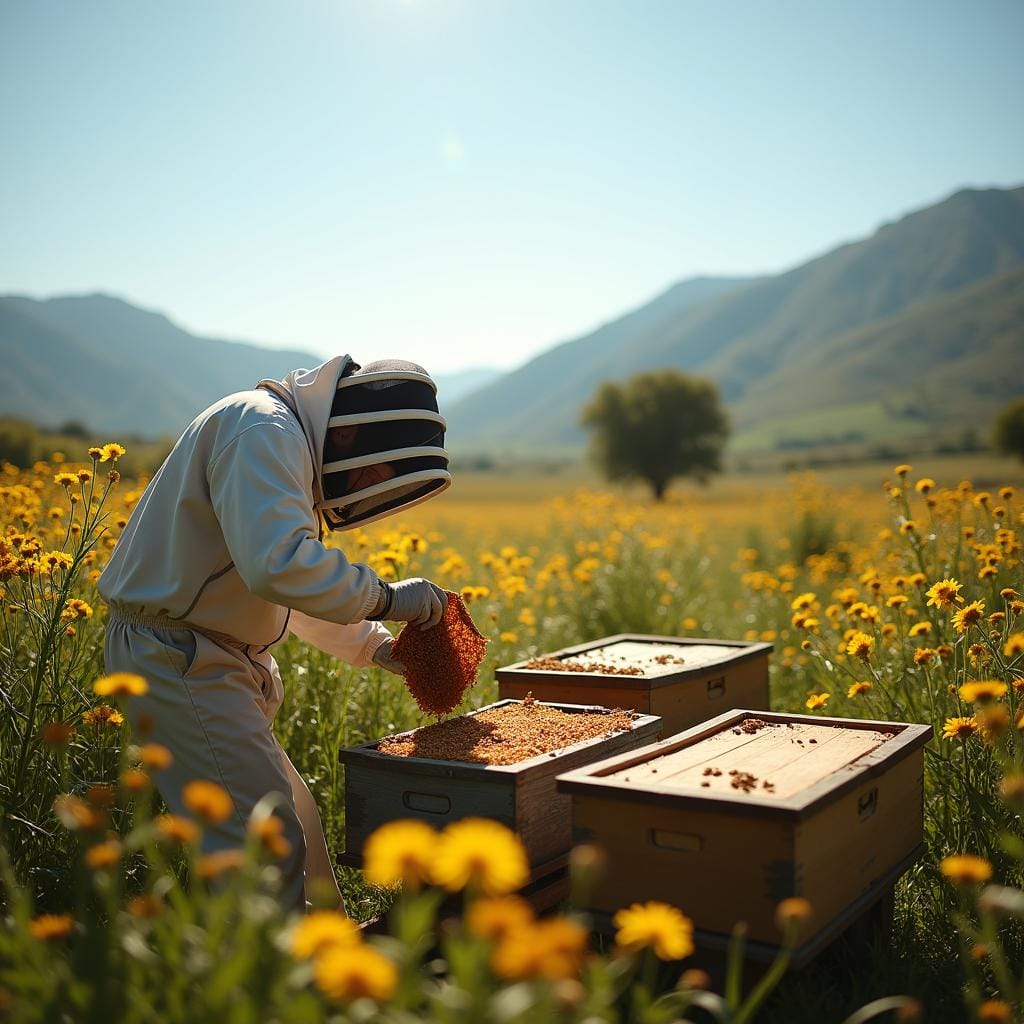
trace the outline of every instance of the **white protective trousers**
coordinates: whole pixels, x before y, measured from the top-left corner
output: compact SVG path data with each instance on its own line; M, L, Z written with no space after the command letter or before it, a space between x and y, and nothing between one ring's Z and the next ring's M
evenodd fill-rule
M125 671L142 675L150 685L146 694L126 702L126 714L138 737L140 719L146 716L150 727L147 737L172 751L174 763L154 777L156 786L171 813L188 814L181 797L183 786L193 779L209 779L229 792L236 813L224 822L203 827L202 853L240 847L245 843L247 821L257 802L270 791L280 793L284 798L276 813L282 820L291 851L279 863L282 876L280 899L285 907L304 910L308 902L334 903L343 908L319 813L311 793L271 730L271 724L284 696L277 664L267 650L226 636L177 626L161 618L112 610L105 637L105 664L108 672Z

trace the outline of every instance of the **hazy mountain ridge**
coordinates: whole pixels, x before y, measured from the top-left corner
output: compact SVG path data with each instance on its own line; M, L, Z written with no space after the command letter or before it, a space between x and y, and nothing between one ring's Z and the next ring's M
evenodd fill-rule
M831 434L864 436L970 425L983 429L1000 404L1024 389L1024 187L1006 190L964 190L779 275L759 278L700 277L680 282L638 307L577 338L560 343L508 373L479 369L436 376L451 443L457 451L532 453L579 449L584 441L578 414L601 381L670 365L715 379L728 402L740 449L813 442ZM323 359L311 353L196 336L164 316L105 294L37 300L20 296L0 297L0 354L7 372L0 377L0 412L51 427L75 418L100 433L146 436L175 435L203 408L224 395Z
M104 293L36 299L14 295L0 297L0 355L9 371L0 381L0 415L20 417L50 428L74 419L96 431L111 431L143 436L177 435L198 412L224 395L251 387L262 377L281 377L297 367L313 367L324 358L301 350L262 347L246 342L193 335L160 312L143 309ZM450 403L499 375L501 371L480 367L454 373L435 375L441 399Z
M541 369L553 353L544 354L451 409L455 445L475 450L543 450L546 446L579 447L585 438L578 424L579 412L600 381L624 377L641 370L672 366L716 380L740 430L752 430L775 400L788 411L826 410L832 403L849 404L853 395L904 400L904 396L875 362L861 364L842 353L865 342L856 332L876 325L885 339L889 320L917 307L912 323L921 331L931 331L927 305L937 303L935 317L952 317L959 301L976 302L970 286L1024 266L1024 187L1010 190L961 190L944 201L884 225L868 238L848 243L782 274L757 280L659 318L650 316L650 307L643 307L618 322L619 362L611 363L594 333L560 347L571 351L580 370L572 377L546 383ZM947 422L977 416L977 405L962 400L963 387L952 387L948 348L922 340L915 369L919 392L942 396ZM960 316L960 347L987 352L998 336L1020 331L1013 321L988 321ZM833 361L848 361L842 389L820 387L807 368L815 353L829 349ZM998 394L1024 387L1024 344L1005 348Z

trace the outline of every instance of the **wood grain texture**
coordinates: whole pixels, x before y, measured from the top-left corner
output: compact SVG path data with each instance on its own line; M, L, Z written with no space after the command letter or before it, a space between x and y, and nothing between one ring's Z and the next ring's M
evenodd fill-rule
M909 753L920 750L933 733L930 726L742 710L728 712L704 724L631 753L594 764L587 769L569 773L559 778L558 786L562 792L577 793L595 788L631 792L633 800L655 806L668 802L697 806L716 805L722 809L759 816L779 815L799 819L810 815L820 806L838 799L844 792L881 773ZM745 792L727 787L674 787L661 781L661 772L640 773L638 768L671 755L678 769L697 763L707 765L702 750L684 753L715 736L715 743L744 742L743 724L749 718L780 725L833 727L867 734L884 733L890 737L843 768L815 780L805 780L789 795L770 795L763 790ZM736 737L734 741L716 739L727 732Z
M499 698L523 700L529 693L542 702L564 703L583 702L613 709L618 708L646 713L650 712L650 694L647 690L624 688L614 684L574 686L560 679L556 680L547 679L536 681L514 679L499 683Z
M670 735L688 729L724 712L740 708L751 710L768 710L770 706L768 651L762 655L722 666L714 666L692 677L679 680L673 685L659 687L652 690L650 696L651 713L662 716L665 734Z
M775 939L774 908L779 899L798 893L792 829L781 822L763 822L753 819L732 819L712 811L637 806L626 799L608 800L583 796L573 800L573 822L575 840L595 842L607 855L607 868L588 902L589 907L611 913L634 902L661 900L678 907L701 928L728 933L737 919L745 919L753 930Z
M923 835L923 746L932 730L922 726L746 712L722 716L685 734L560 777L558 789L571 796L575 839L594 842L608 852L608 871L594 897L594 908L609 913L631 902L660 899L680 907L703 931L728 935L737 919L746 920L752 941L770 944L780 941L773 919L778 900L795 895L808 898L814 910L803 941L832 932L868 894L891 882L921 847ZM741 793L730 788L729 765L777 781L781 794ZM737 726L750 716L770 722L770 726L748 734ZM730 789L726 794L699 786L704 781ZM713 763L723 775L707 777L702 772Z

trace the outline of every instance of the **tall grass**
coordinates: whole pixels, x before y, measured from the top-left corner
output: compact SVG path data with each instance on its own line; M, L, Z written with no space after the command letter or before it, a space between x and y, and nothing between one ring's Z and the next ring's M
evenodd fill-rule
M570 644L622 631L772 640L775 645L771 679L773 708L804 712L809 695L829 694L822 713L931 724L936 734L926 751L926 854L898 885L893 942L840 942L809 970L782 982L758 1020L838 1021L871 999L903 993L921 999L930 1020L980 1019L986 1000L1019 1001L1024 950L1016 894L1022 883L1024 620L1020 497L1008 486L985 492L955 480L931 484L909 472L893 473L880 495L824 487L815 477L798 477L785 487L719 504L713 496L649 508L619 496L586 492L546 501L448 505L424 517L332 538L385 576L424 575L463 591L490 644L480 683L467 697L467 708L494 700L493 667ZM203 1014L241 1020L321 1018L308 978L277 946L282 922L273 906L273 866L253 852L245 898L206 896L187 855L156 843L150 822L160 808L151 791L124 792L103 813L105 826L125 840L117 871L91 871L80 857L102 837L67 828L53 810L57 795L96 796L137 758L114 703L96 698L104 615L93 584L140 489L95 459L75 466L50 461L23 471L4 465L0 496L0 794L3 804L5 944L0 951L0 999L10 971L36 980L40 1004L74 1006L76 985L114 969L108 989L88 988L89 1014L126 1015L125 991L150 1007L138 1020L160 1019L196 997ZM287 691L274 729L317 798L330 845L343 846L344 782L338 750L423 721L399 679L377 670L354 670L291 640L276 651ZM393 898L347 870L339 872L350 912L366 919L388 910ZM76 932L57 957L54 945L25 936L32 918L45 911L74 913ZM1004 890L976 900L983 886L944 873L945 858L966 852L982 858ZM129 900L157 891L172 912L149 919L128 913ZM928 596L934 584L952 578L960 589L945 605ZM995 684L988 701L962 689L973 680ZM976 619L964 622L962 612L984 601Z

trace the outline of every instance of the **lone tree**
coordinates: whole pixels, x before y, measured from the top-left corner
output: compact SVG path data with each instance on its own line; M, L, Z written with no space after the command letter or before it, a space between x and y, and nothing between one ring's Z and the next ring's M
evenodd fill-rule
M604 382L582 414L582 423L592 434L592 456L609 480L639 479L649 484L657 501L662 500L671 479L689 475L704 484L712 473L721 471L721 454L729 432L728 418L721 405L716 387L711 381L691 377L673 368L636 375L623 383Z
M1004 407L995 420L993 438L996 448L1004 454L1015 455L1024 461L1024 396Z

